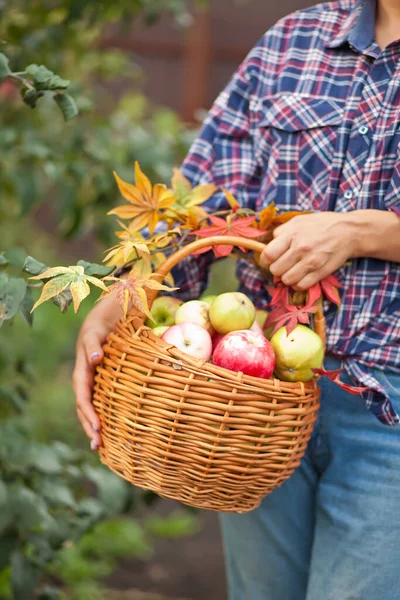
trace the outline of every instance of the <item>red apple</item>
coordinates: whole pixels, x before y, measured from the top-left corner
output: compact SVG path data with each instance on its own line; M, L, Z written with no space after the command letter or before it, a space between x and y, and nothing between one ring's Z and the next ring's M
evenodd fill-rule
M250 299L244 294L239 292L230 292L219 295L214 301L210 307L209 312L210 320L212 325L217 332L225 334L234 331L249 329L254 322L256 314L256 310L254 305Z
M241 330L232 332L225 335L219 342L214 350L213 359L213 364L227 369L232 371L239 372L256 377L267 379L271 377L275 367L275 355L271 345L265 337L248 330Z
M188 322L184 322L171 327L162 335L162 339L169 344L176 346L180 350L194 357L208 361L210 359L212 351L212 342L210 334L202 327L196 323Z
M189 301L181 305L178 309L175 315L175 323L178 324L186 322L196 323L208 331L211 336L214 332L214 331L209 318L209 306L206 302L198 300Z

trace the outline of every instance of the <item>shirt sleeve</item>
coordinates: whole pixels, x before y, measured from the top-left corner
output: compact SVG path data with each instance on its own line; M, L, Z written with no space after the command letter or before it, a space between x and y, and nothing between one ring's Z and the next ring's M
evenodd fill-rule
M219 188L225 187L234 194L242 207L254 208L260 189L260 174L254 144L251 104L254 100L264 53L266 52L266 34L244 60L226 87L218 97L208 114L195 141L181 167L182 172L194 186L202 184L213 184ZM194 257L190 257L175 268L173 273L176 285L180 288L178 295L186 300L199 297L207 286L209 268L214 255L210 252ZM210 211L222 210L229 208L223 192L220 188L202 207Z

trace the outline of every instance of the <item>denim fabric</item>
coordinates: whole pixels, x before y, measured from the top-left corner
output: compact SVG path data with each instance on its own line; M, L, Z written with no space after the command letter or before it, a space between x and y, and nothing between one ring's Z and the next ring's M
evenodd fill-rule
M368 411L362 398L350 395L325 378L321 382L321 407L316 427L301 465L288 481L264 499L259 508L245 515L220 514L231 600L400 600L400 522L398 518L400 503L400 427L390 428L382 424ZM388 391L393 405L400 410L400 376L375 369L374 375ZM330 369L339 368L340 362L329 356L324 365ZM350 382L344 373L342 380Z

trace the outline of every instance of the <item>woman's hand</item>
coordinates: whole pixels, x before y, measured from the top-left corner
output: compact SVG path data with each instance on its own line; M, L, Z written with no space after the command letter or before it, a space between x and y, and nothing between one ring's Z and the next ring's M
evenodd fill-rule
M102 346L107 336L113 329L122 315L122 311L115 301L115 296L112 294L99 302L86 317L79 334L76 349L76 360L73 375L73 386L76 397L77 413L83 429L91 441L92 450L97 450L101 444L100 421L94 409L91 401L95 367L103 358Z
M357 231L354 223L347 213L324 212L295 217L275 230L273 239L262 253L259 263L264 267L268 267L272 274L281 278L282 282L298 291L304 291L335 271L356 255Z

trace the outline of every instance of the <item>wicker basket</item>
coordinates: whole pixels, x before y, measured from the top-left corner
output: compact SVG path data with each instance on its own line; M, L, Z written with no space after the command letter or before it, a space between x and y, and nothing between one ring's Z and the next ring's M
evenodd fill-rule
M136 486L152 490L161 496L178 500L183 503L202 508L228 512L244 513L257 507L263 498L286 480L300 463L313 428L319 406L320 392L315 379L308 383L287 383L274 379L266 380L235 373L191 357L156 337L144 324L144 315L134 310L109 336L104 348L105 358L98 368L95 380L94 405L102 424L103 445L100 451L101 460L113 471ZM261 252L265 246L257 241L228 236L200 240L188 245L170 257L157 271L160 282L180 260L202 247L225 243ZM325 341L324 319L321 312L316 315L314 328ZM149 294L149 304L153 303L156 293Z

